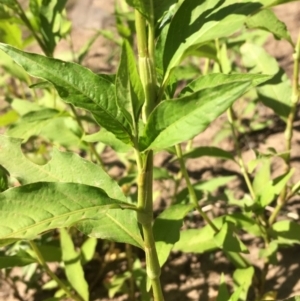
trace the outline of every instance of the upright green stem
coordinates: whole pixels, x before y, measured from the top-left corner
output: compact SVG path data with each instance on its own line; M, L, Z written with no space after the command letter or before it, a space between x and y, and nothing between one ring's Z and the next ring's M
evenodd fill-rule
M142 227L144 242L144 246L146 257L146 265L147 275L151 282L154 297L154 301L164 301L160 280L161 271L158 259L152 227L153 217L153 198L152 194L153 184L153 151L151 150L141 154L138 149L138 145L136 145L136 159L138 167L138 210L137 214L138 220ZM138 53L139 71L144 91L145 99L142 112L142 119L145 124L149 116L156 104L156 80L154 54L153 2L150 0L150 20L148 20L148 39L146 33L146 21L139 11L135 10L135 21L137 37Z
M137 214L138 220L142 226L143 235L144 239L144 246L146 258L146 265L147 275L151 281L153 292L154 297L154 301L164 301L160 280L161 269L159 263L152 229L153 215L153 198L152 194L153 172L153 151L148 151L143 161L143 165L141 170L139 170L138 185L138 210ZM138 157L137 162L141 161Z
M286 155L285 160L285 172L289 172L291 168L290 160L291 162L291 149L293 133L293 125L295 118L297 107L299 101L300 87L299 77L300 53L300 33L299 33L297 42L294 51L293 58L294 62L293 69L292 90L291 103L291 109L288 116L287 121L285 132ZM276 206L269 219L269 225L271 225L275 222L276 218L279 213L281 209L285 204L287 200L287 184L286 184L278 198Z
M139 62L139 70L142 84L144 89L145 97L145 103L144 101L142 117L145 124L148 118L148 117L154 108L156 104L157 93L156 92L156 76L154 62L154 30L151 24L149 24L149 31L148 42L147 44L146 26L146 22L144 17L136 9L135 14L135 18L137 37L138 52Z
M73 300L76 301L83 301L83 299L79 296L75 294L73 294L67 286L53 273L47 264L39 250L34 241L29 241L29 243L32 249L35 253L37 257L37 259L39 263L43 268L48 275L56 282L65 293L65 294Z

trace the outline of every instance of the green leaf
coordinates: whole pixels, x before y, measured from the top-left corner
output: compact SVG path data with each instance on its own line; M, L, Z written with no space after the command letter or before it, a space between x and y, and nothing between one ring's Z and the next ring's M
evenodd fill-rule
M0 135L0 164L9 172L11 176L17 178L21 183L26 184L42 181L51 182L69 182L78 183L95 186L103 189L109 197L123 201L126 201L126 198L122 192L121 189L114 180L112 180L102 168L88 161L81 158L77 154L66 152L61 152L56 149L53 150L52 159L46 164L41 166L33 163L25 157L21 150L21 146L22 140Z
M175 14L171 22L165 46L163 57L163 63L165 78L168 78L170 71L180 63L188 51L194 48L198 48L200 45L212 40L223 37L227 37L242 27L247 16L260 8L261 4L257 3L238 3L235 1L225 1L220 5L219 0L203 1L185 0Z
M246 23L247 27L251 29L256 28L260 29L265 30L273 34L277 38L281 39L285 39L287 41L293 46L293 42L292 41L289 33L286 26L283 22L279 20L273 11L268 9L265 9L260 11L256 14L250 17L246 20Z
M160 19L170 10L173 5L177 3L177 0L166 0L162 1L158 0L154 0L153 3L154 9L154 13L155 21L159 20ZM171 19L171 16L170 17Z
M169 174L169 173L167 169L162 167L154 167L153 170L153 179L155 180L172 179L174 178Z
M239 292L238 300L246 301L248 292L249 289L252 284L252 279L254 275L254 267L250 267L242 269L236 269L233 275L233 278L235 286L235 290L238 290L241 286L242 288L242 289L240 293Z
M245 66L251 69L251 73L259 73L270 74L274 77L266 83L257 88L257 91L259 95L259 99L268 107L269 107L279 116L284 120L286 120L291 109L291 100L292 90L290 82L287 76L283 71L278 65L276 59L269 55L262 47L249 43L245 43L241 48L242 58Z
M69 114L53 109L46 108L48 109L42 109L38 111L33 111L23 115L19 122L12 126L6 133L10 136L19 138L23 138L26 142L30 137L40 135L48 124L52 122L57 118L63 118Z
M30 84L30 80L28 75L24 70L24 69L15 63L8 55L3 52L0 52L0 58L1 68L2 68L9 74L23 82L24 82L29 85Z
M166 0L162 1L158 0L126 0L127 4L131 6L138 10L143 16L149 20L150 20L151 16L150 14L152 10L151 5L152 7L151 2L153 2L154 26L156 22L156 21L160 19L169 9L173 4L177 3L177 0Z
M69 233L63 227L60 231L60 239L62 251L62 258L64 263L65 271L68 280L72 286L81 297L85 301L89 301L89 292L88 285L85 279L84 274L83 268L80 261L80 254L76 251L71 237Z
M5 255L7 256L0 256L0 269L4 269L8 268L19 267L25 266L37 262L34 258L25 253L21 255L15 255L11 256Z
M43 242L43 244L37 245L37 247L42 255L42 256L46 262L61 262L62 256L61 248L57 245L55 243L55 245ZM38 260L35 252L30 248L25 251L32 257L35 258L38 263Z
M20 239L29 240L46 231L57 228L68 227L76 225L83 220L92 219L96 220L110 213L109 209L122 208L130 208L132 205L109 198L104 191L96 187L81 184L67 183L54 183L40 182L9 189L0 194L0 244L4 245Z
M17 24L13 22L10 20L4 21L6 20L1 20L0 24L1 38L1 42L3 42L19 48L23 48L24 44L23 40L22 39L22 34L21 27Z
M120 63L117 74L116 81L116 88L117 102L121 111L122 111L129 124L134 125L133 129L138 124L139 114L144 101L144 93L142 84L136 66L135 57L132 49L128 41L124 41L122 51Z
M217 189L227 184L232 180L233 180L237 177L233 176L225 176L221 177L216 177L209 180L201 181L192 185L197 195L197 192L213 192ZM188 189L184 188L177 194L176 199L178 203L183 201L187 198L188 194Z
M40 32L46 47L49 54L53 54L56 45L62 36L62 32L63 19L61 14L65 7L67 0L49 0L47 1L42 1L40 7L38 16L34 15L35 17L39 19L40 27Z
M259 85L273 77L269 75L259 74L247 74L245 73L233 74L213 73L203 76L201 76L194 80L190 83L180 92L180 96L186 96L195 92L201 90L208 88L217 88L225 84L241 82L245 82L252 81L253 86Z
M0 192L4 191L9 188L8 179L8 173L0 164Z
M18 98L14 98L11 102L11 106L18 114L22 116L30 112L34 111L38 111L43 109L46 107L43 107L37 104L38 103L29 102L23 99ZM23 70L26 75L27 75L23 69L14 63L21 70ZM10 59L8 56L6 57L9 59ZM0 54L1 56L1 52Z
M60 249L59 245L52 245L45 243L42 244L37 246L39 250L46 262L59 262L62 260L62 256L61 247ZM36 254L30 249L31 250L27 250L27 251L31 256L36 257Z
M1 3L12 9L16 9L17 5L16 6L16 1L14 0L1 0Z
M11 110L6 113L0 116L0 127L3 127L11 124L15 122L19 119L19 115L13 110Z
M230 297L229 301L238 301L240 296L241 295L243 290L243 286L241 286L237 288Z
M136 246L143 249L143 241L141 236L135 211L129 210L108 210L104 215L100 216L95 219L89 219L82 221L79 225L75 226L82 232L87 235L91 237L105 239L118 242L125 242Z
M273 180L273 185L274 193L277 195L279 195L286 185L291 178L295 171L295 169L293 168L291 168L290 171L278 177Z
M279 243L286 244L300 244L300 234L299 236L300 230L300 226L297 222L286 220L282 220L284 221L275 222L270 230L270 232L273 238L277 239Z
M105 285L108 291L109 298L113 298L117 293L128 293L128 289L126 285L126 282L130 275L129 271L126 271L121 274L117 275L115 275L111 278L109 282L105 283Z
M80 250L81 252L81 258L82 264L84 264L92 260L94 255L98 240L95 238L88 238L88 239L84 241L83 245L82 245Z
M209 252L218 249L218 247L215 242L213 238L214 232L209 225L199 230L197 229L192 229L184 230L180 232L180 239L174 246L174 250L180 251L188 253L191 252L196 253L200 253Z
M65 117L61 118L53 118L49 123L45 125L45 127L41 129L40 136L46 140L46 141L50 141L53 145L58 146L62 146L68 149L79 148L83 150L88 150L87 145L81 140L82 134L82 130L79 126L77 122L71 117Z
M252 234L253 235L262 237L263 235L261 232L260 226L256 223L255 219L253 219L252 214L252 213L247 214L245 213L234 213L226 216L226 221L234 223L237 228L242 229L247 232Z
M220 283L218 291L218 295L216 301L229 301L230 297L226 283L224 278L224 274L222 272L221 276Z
M83 141L90 142L101 142L109 146L117 152L120 153L126 153L132 149L133 148L129 145L124 143L115 137L114 135L103 128L98 132L94 133L95 134L85 135L82 139Z
M209 224L200 229L190 229L184 230L180 232L180 239L174 246L174 250L185 252L203 253L209 251L219 249L214 239L215 232ZM224 218L222 215L221 217L214 219L213 222L218 229L222 226Z
M160 267L164 264L169 256L174 244L179 240L179 232L182 225L182 221L188 212L193 209L194 205L188 205L176 204L178 205L173 205L162 212L155 220L153 227L153 231Z
M235 233L234 230L234 226L231 222L227 222L225 223L224 223L221 229L214 237L217 246L223 249L227 252L232 252L241 253L239 252L245 253L249 253L248 249L247 248L241 241Z
M2 147L0 150L0 164L10 172L10 175L18 179L24 184L41 181L54 182L71 182L84 184L102 188L111 197L123 201L127 201L119 186L98 166L81 158L75 154L62 152L55 150L50 161L46 164L41 166L33 163L24 157L20 148L21 140L2 136L0 136L0 143ZM125 242L133 244L139 247L143 248L143 244L137 222L135 212L124 210L108 210L105 215L102 215L100 219L83 221L78 227L86 234L98 238L108 238L117 241L122 238ZM14 160L9 159L14 157Z
M131 140L131 132L130 127L124 118L116 104L115 86L106 76L96 75L88 69L74 63L70 63L55 59L45 57L40 55L23 52L5 44L0 44L0 49L12 57L14 61L25 69L32 76L46 80L53 84L58 92L59 96L65 101L74 105L90 111L93 115L98 123L109 131L113 133L116 137L124 142L129 144Z
M133 264L133 270L132 274L135 280L137 286L140 292L141 296L141 300L146 301L151 301L151 297L147 290L147 279L148 279L146 271L142 266L142 265L139 259L137 258Z
M192 150L185 153L184 152L183 158L188 159L192 158L196 158L204 156L214 157L227 160L233 160L234 162L234 157L232 154L217 147L198 147L194 149L192 149Z
M278 264L277 256L278 247L278 243L276 240L272 240L266 247L267 248L261 249L259 251L259 257L262 258L267 259L269 263L276 265Z
M253 183L253 187L256 197L257 201L260 205L263 208L270 204L273 200L275 196L275 191L273 186L273 182L271 178L270 167L270 160L269 158L265 158L259 161L263 164L260 168L256 173Z
M150 115L144 130L144 139L142 143L145 149L163 149L193 138L198 134L205 130L209 124L225 111L236 99L244 94L251 86L251 82L243 82L241 83L233 83L221 85L218 89L212 88L204 89L187 96L178 99L166 100L159 104Z
M127 4L131 6L140 12L146 19L150 20L150 15L152 10L151 7L151 0L126 0Z

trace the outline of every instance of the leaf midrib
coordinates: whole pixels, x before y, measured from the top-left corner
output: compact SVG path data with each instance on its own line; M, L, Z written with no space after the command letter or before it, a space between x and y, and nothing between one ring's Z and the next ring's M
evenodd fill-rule
M27 231L35 227L37 227L46 223L55 221L56 220L73 215L83 212L86 212L92 210L97 210L101 209L105 210L112 209L122 209L121 205L117 203L113 203L115 204L99 205L93 207L85 208L84 208L72 211L56 216L40 221L32 225L25 227L20 230L13 232L5 236L1 236L1 240L9 238L19 238L14 236L25 231ZM45 231L56 228L55 226L48 228L42 231ZM87 217L89 218L84 217L83 219L90 219L93 217ZM79 222L82 218L77 221Z
M106 216L109 218L116 224L126 233L134 240L139 244L142 249L144 249L143 246L143 244L134 236L125 228L127 227L122 227L124 226L120 223L112 216L107 213L106 212Z

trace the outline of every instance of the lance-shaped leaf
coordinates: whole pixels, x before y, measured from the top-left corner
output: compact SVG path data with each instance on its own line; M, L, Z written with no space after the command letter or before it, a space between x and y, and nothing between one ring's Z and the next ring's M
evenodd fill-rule
M77 64L50 58L35 54L24 52L5 44L0 43L0 49L9 55L15 62L21 66L32 76L46 80L53 84L59 95L63 100L76 106L90 111L93 115L98 123L112 133L121 140L126 143L130 143L131 132L130 127L117 105L115 93L115 86L106 76L96 75L92 71Z
M85 301L89 301L89 292L88 285L85 279L84 274L83 268L81 264L80 258L80 254L76 251L71 235L63 227L60 231L60 238L62 253L62 258L64 263L65 271L68 280L72 286L82 298Z
M274 112L278 115L284 120L286 120L291 109L291 100L292 88L290 82L288 78L284 72L279 66L275 58L269 55L262 47L249 43L245 43L241 48L242 58L245 66L251 69L251 73L259 73L272 74L273 78L263 85L257 88L260 100L267 106L274 110Z
M177 99L167 100L159 104L154 110L150 116L144 131L144 135L142 143L144 148L159 149L163 149L174 145L194 137L205 129L213 121L229 107L235 100L246 92L251 86L251 81L247 82L225 84L218 87L218 89L212 88L201 90L184 97Z
M9 189L0 194L0 244L4 245L20 239L33 239L38 235L46 231L57 228L74 226L82 220L101 218L109 209L122 208L132 208L130 204L109 198L103 190L96 187L81 184L69 183L58 183L40 182Z
M207 42L222 37L227 37L241 28L248 15L262 7L260 3L252 3L248 2L242 3L238 3L235 1L225 1L220 5L220 0L201 1L185 0L180 7L172 19L168 33L163 56L163 66L166 80L169 76L169 72L180 63L189 50L194 49Z
M22 255L16 254L18 255L8 256L9 255L0 256L0 269L3 269L15 267L21 267L27 265L38 262L34 258L24 252Z
M286 26L283 22L278 19L274 12L268 9L264 9L247 19L246 22L247 27L253 29L253 28L257 28L268 31L269 32L273 34L277 38L284 39L290 43L293 47L293 43L292 41L289 33Z
M52 182L70 182L89 185L101 188L105 191L108 196L116 200L127 201L118 184L108 176L105 171L98 166L84 159L73 153L63 152L54 149L51 160L46 165L36 165L26 158L20 150L21 140L4 136L0 136L0 163L5 169L9 171L10 175L20 180L22 184L27 184L41 181ZM99 218L94 220L84 221L80 229L87 235L102 238L110 238L111 240L130 243L142 248L143 245L137 221L135 212L126 210L109 210ZM110 225L109 233L105 232L108 228L103 231L105 225Z
M225 222L219 232L215 234L214 238L216 245L222 249L227 252L237 252L237 253L241 252L245 253L249 253L248 249L247 248L235 233L233 223L229 222Z
M127 153L128 151L132 150L132 146L129 145L124 143L115 137L114 135L103 128L101 128L101 130L95 133L89 135L85 135L82 139L84 141L92 143L97 142L101 142L104 144L109 146L117 152L123 153Z
M253 282L253 278L255 271L253 266L250 266L246 268L239 268L235 270L233 276L234 282L235 292L242 288L239 294L239 297L235 299L238 300L247 300L248 292L249 289ZM230 301L234 301L234 298L231 298Z
M96 219L91 219L82 221L77 227L80 231L91 237L112 240L110 241L125 242L131 244L143 249L143 241L139 229L136 214L136 212L127 210L108 210L104 215Z
M53 149L52 158L46 165L36 165L25 157L21 150L21 144L23 140L0 135L0 163L9 173L13 177L19 180L22 184L26 184L43 181L46 182L66 182L84 184L98 187L104 190L109 197L123 201L127 201L120 188L115 181L111 179L103 169L89 161L83 159L76 154L68 152L61 152L56 149Z
M136 66L134 54L129 43L125 40L122 49L121 61L118 69L116 81L116 86L117 102L120 108L128 122L132 125L138 123L139 114L144 101L144 96L143 87Z
M175 243L179 240L180 236L180 229L182 225L182 221L188 212L192 210L194 206L191 204L178 204L170 207L162 212L155 220L153 227L154 239L155 239L157 252L160 266L162 266L166 261Z
M197 91L208 88L216 88L221 85L238 82L243 82L252 81L254 87L272 78L272 75L262 74L245 74L247 73L231 74L213 73L204 76L200 76L200 77L194 80L189 84L180 92L180 96L185 96Z
M68 113L67 115L66 112L61 112L57 110L53 109L41 109L43 110L29 112L20 118L20 120L10 128L7 132L8 135L14 137L22 138L27 141L31 137L40 135L47 126L54 122L58 119L68 117ZM74 123L75 127L79 128L78 124ZM57 136L61 136L61 133L57 133ZM79 136L76 140L80 141ZM72 120L70 117L67 119Z
M186 159L192 158L196 158L204 156L214 157L223 159L228 160L233 160L234 162L234 156L230 153L220 148L214 147L197 147L188 152L184 153L183 157Z
M44 43L47 48L47 52L52 54L56 46L63 34L63 29L64 21L62 15L62 11L64 10L67 0L54 0L50 1L42 1L41 5L39 9L38 15L35 15L33 11L33 15L35 16L36 20L39 24L39 30L43 39Z

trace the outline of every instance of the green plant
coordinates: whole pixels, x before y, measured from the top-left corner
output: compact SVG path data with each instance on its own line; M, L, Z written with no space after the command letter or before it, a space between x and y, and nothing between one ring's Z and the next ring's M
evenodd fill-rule
M89 292L82 265L91 259L96 246L95 237L128 244L126 250L129 269L113 281L117 288L110 290L111 296L129 280L132 300L134 297L134 285L139 285L143 300L149 299L148 290L152 289L153 300L164 301L160 279L161 267L166 261L173 247L183 252L201 253L221 249L236 268L233 277L236 290L229 295L223 278L220 285L218 300L246 300L249 288L253 285L258 301L264 298L266 277L270 263L276 263L276 253L279 247L299 242L299 224L290 220L275 221L281 209L299 191L299 183L289 184L293 174L290 159L292 128L299 96L300 37L294 45L285 27L268 8L287 1L262 0L254 2L240 1L185 1L126 0L127 4L134 10L134 28L124 26L132 21L131 16L123 16L119 7L117 17L118 31L123 38L119 65L116 74L97 74L78 64L53 58L56 42L67 35L70 25L66 20L58 27L59 21L64 20L64 1L30 1L31 20L17 0L4 0L0 11L10 20L14 11L46 56L21 51L27 44L21 41L19 26L14 27L19 43L11 42L8 35L4 35L0 49L25 70L7 63L3 67L20 81L20 90L24 89L24 83L35 89L30 95L33 101L24 103L14 99L1 125L12 125L0 139L1 192L0 197L0 242L2 246L28 241L33 252L7 248L3 257L2 267L17 266L37 262L61 289L55 297L68 296L75 300L89 300ZM242 127L239 116L235 111L234 102L246 95L251 100L244 111L253 110L258 99L273 110L285 123L286 149L281 153L271 148L267 154L256 150L256 158L247 165L242 156L239 134ZM240 208L234 213L211 218L202 208L205 203L213 201L212 191L233 178L216 178L211 181L193 184L186 169L185 159L209 156L233 161L238 166L249 191L240 201L228 191L226 195L227 207ZM165 149L179 161L180 169L176 183L175 201L154 219L153 213L153 178L170 177L166 172L153 168L153 155ZM295 51L293 81L291 85L274 60L254 40L244 25L251 29L259 28L289 42ZM229 129L235 145L235 155L217 147L193 147L193 138L204 130L224 112L227 112ZM123 190L105 171L105 165L94 142L104 142L117 151L131 154L125 160L128 176L120 180ZM34 241L38 236L54 229L60 229L60 259L56 261L63 261L68 284L58 277L47 265L47 252L42 252L46 240L39 245ZM265 262L263 270L256 274L253 265L243 254L249 251L239 236L241 230L263 239L264 247L261 254ZM180 230L184 217L195 209L207 224L203 228ZM49 141L72 151L79 149L89 152L91 160L86 160L71 152L64 152L54 149L49 162ZM146 281L138 259L132 262L130 244L145 251ZM285 163L284 172L273 179L271 173L271 159L280 157ZM25 157L21 150L22 141L39 153L31 162L28 150ZM80 236L77 230L90 237L76 250L72 236ZM101 127L100 132L88 135L87 124L94 127L96 123ZM205 57L204 67L196 75L193 60L197 63ZM267 209L276 198L277 202L271 215L267 216ZM181 177L185 180L187 188L177 192ZM236 65L235 58L243 59L243 67ZM137 42L137 60L133 42L135 33ZM130 192L130 187L137 185L137 195ZM187 150L183 152L181 143L188 142ZM179 89L176 84L183 79L184 86ZM131 10L121 1L126 13ZM41 92L43 88L43 101L39 100ZM76 61L81 62L82 56L78 55ZM35 82L28 75L40 80ZM74 108L86 110L86 114ZM9 21L2 26L11 26ZM86 54L88 47L80 53Z

